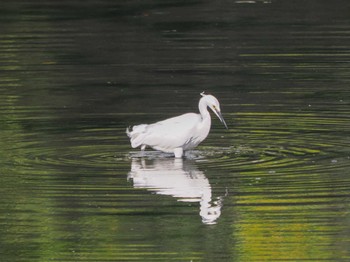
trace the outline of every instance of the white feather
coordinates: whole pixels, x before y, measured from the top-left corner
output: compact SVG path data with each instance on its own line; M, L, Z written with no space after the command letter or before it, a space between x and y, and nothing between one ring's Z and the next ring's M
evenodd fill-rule
M140 147L144 149L146 145L156 150L170 153L174 152L176 156L182 157L182 151L194 148L206 138L210 130L211 122L211 118L207 108L209 106L225 125L227 127L225 122L222 117L220 111L220 106L218 101L214 96L201 94L203 96L199 102L199 108L200 114L188 113L151 124L144 124L133 126L132 131L127 128L126 132L130 139L132 148Z

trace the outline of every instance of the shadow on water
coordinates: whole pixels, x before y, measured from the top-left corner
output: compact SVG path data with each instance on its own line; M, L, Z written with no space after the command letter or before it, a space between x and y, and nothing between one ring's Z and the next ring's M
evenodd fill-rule
M132 158L131 170L128 174L128 179L132 180L134 188L143 188L160 195L168 195L174 197L179 201L193 203L199 203L200 207L199 215L200 215L204 224L215 224L220 216L223 203L223 197L212 198L212 189L208 179L203 172L197 169L194 162L188 160L167 158L151 160Z

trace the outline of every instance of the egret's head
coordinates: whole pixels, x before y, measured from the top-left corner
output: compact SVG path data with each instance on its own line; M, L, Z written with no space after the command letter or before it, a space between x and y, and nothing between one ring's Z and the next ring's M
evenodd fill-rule
M214 112L227 129L228 129L227 125L221 113L219 101L213 96L211 95L207 95L202 92L201 94L205 99L209 108Z

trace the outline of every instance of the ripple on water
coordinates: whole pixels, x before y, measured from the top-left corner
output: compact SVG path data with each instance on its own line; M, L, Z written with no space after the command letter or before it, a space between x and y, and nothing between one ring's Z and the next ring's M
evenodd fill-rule
M220 161L226 162L226 166L235 165L239 168L244 168L244 165L250 165L255 164L255 168L267 167L268 168L279 168L300 167L307 166L311 167L313 163L324 161L331 161L338 158L347 158L348 154L345 149L349 144L346 130L349 130L349 124L342 116L334 117L309 114L265 114L257 113L257 115L251 113L247 114L241 113L237 119L238 124L234 131L226 136L229 141L238 146L221 150ZM237 166L237 160L241 161L241 167Z
M208 138L196 149L186 153L186 158L198 162L204 167L235 172L260 172L271 174L282 171L291 173L304 172L325 172L339 168L345 168L349 166L349 155L346 150L349 144L346 138L346 130L349 130L349 123L342 117L321 116L313 114L257 113L240 113L227 119L234 118L235 124L228 131L214 128ZM166 158L173 157L173 155L155 151L147 151L143 152L132 150L126 137L124 127L87 127L85 123L83 127L78 126L74 129L59 133L51 130L46 131L40 129L28 132L20 137L9 136L11 147L11 151L14 156L11 160L29 167L44 166L48 168L69 167L90 167L115 168L117 162L124 162L131 158Z
M16 141L10 142L14 139L10 137L6 144L9 146L9 152L11 152L11 157L6 158L8 162L12 162L16 166L33 170L48 170L64 168L115 168L116 162L125 158L119 151L121 147L117 145L114 134L120 132L111 127L109 130L102 128L100 130L96 129L88 133L84 130L76 130L70 133L49 132L41 130L36 130L16 138Z

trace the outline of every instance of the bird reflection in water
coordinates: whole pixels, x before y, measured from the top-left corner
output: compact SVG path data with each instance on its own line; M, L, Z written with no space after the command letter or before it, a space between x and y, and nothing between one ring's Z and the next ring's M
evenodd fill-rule
M216 224L217 219L221 216L222 197L218 197L213 201L211 186L204 173L196 168L191 161L180 159L164 158L162 159L146 160L142 158L133 158L132 161L131 170L128 174L128 179L132 180L134 188L143 188L161 195L168 195L174 197L179 201L186 202L199 202L200 206L200 215L204 224Z

